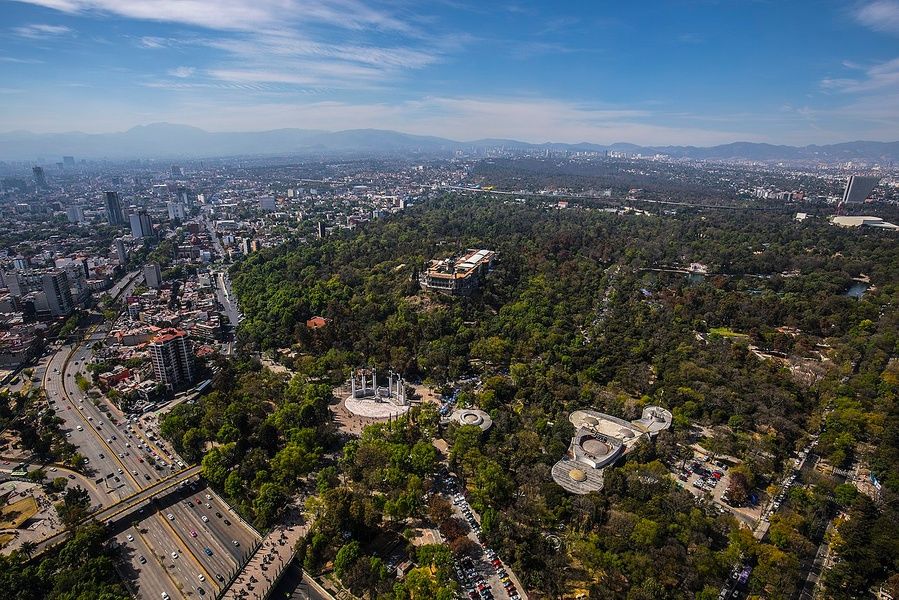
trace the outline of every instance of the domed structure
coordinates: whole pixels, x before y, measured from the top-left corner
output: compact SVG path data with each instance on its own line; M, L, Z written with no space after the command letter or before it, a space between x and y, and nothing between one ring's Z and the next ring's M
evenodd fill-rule
M584 482L587 478L586 473L579 469L571 469L568 474L570 478L574 481L579 482Z

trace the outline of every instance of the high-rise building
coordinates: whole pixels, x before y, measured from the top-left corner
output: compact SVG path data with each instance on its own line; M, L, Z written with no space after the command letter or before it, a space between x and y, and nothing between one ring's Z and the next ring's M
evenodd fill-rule
M154 233L152 221L145 210L138 210L137 212L130 215L130 223L133 239L140 239L148 237L154 237Z
M192 344L184 331L173 329L168 329L153 337L149 346L155 377L157 381L171 388L175 388L193 381L194 374Z
M115 239L115 246L117 257L118 262L121 266L127 263L127 254L123 239L119 237Z
M66 209L67 218L70 223L80 223L84 221L84 217L83 208L76 206L71 206Z
M863 203L880 181L879 177L851 175L848 180L843 194L842 204Z
M191 207L193 204L192 200L191 195L188 190L184 187L177 187L177 201L187 207Z
M317 224L317 230L319 239L323 239L326 235L325 226L323 222L319 221Z
M162 279L160 266L156 263L150 263L143 266L143 272L145 280L148 287L155 289L161 288Z
M63 156L63 163L65 167L74 167L75 165L75 160L73 156Z
M43 188L47 187L47 185L43 168L39 166L36 166L32 168L33 173L33 177L36 187Z
M170 220L175 220L177 219L182 220L186 218L186 214L185 205L180 202L167 201L167 205L168 213Z
M113 226L124 225L125 221L117 191L105 191L105 204L108 223Z
M269 211L274 211L276 208L276 202L274 196L259 196L258 201L260 210Z
M57 269L42 275L42 288L47 300L51 315L56 316L66 316L72 313L74 306L69 284L69 280L65 270Z
M171 174L172 178L175 178L183 176L183 170L180 166L176 165L172 165L171 168Z

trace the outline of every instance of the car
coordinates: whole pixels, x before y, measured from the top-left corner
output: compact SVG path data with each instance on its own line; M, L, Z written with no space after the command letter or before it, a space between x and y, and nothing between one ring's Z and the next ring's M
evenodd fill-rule
M232 540L232 544L236 547L239 547L240 545L238 541L236 540Z
M187 503L190 508L194 508L195 505L194 505L192 501L188 500Z
M148 474L144 474L144 476L145 480L150 481L151 479L151 478Z
M177 552L176 551L172 551L171 554L170 554L173 559L177 559L179 556Z
M138 558L138 560L140 563L141 564L146 564L146 558L142 555L141 554Z
M205 497L207 500L211 500L212 498L210 494L206 494Z
M170 521L174 521L174 515L172 513L168 513L167 516L167 517Z
M105 455L101 453L97 456L101 459L105 459Z
M127 540L130 542L133 542L134 540L134 538L132 534L128 534L127 536Z
M205 552L207 556L211 556L213 555L213 551L208 547L204 547L204 554ZM218 574L217 577L219 577Z
M162 599L163 600L170 600L170 596L167 593L163 592L162 593L161 597Z
M199 595L205 595L206 592L205 591L202 587L198 587L196 588Z
M83 427L80 425L79 425L75 428L79 431L83 431Z
M204 523L207 523L209 520L207 516L203 514L201 518Z
M222 575L221 575L217 573L215 576L218 581L223 582L225 581ZM207 549L208 551L208 548ZM210 552L211 554L211 551Z
M206 581L206 579L204 575L200 574L198 577L199 581L204 582Z
M191 530L190 533L191 537L196 538L198 534L197 533L195 530Z
M231 523L228 519L224 519L224 523L226 526L230 526L231 524Z
M132 475L138 475L138 474L137 470L133 470L131 471Z
M222 518L222 514L220 512L216 511L215 513L216 517L221 518Z

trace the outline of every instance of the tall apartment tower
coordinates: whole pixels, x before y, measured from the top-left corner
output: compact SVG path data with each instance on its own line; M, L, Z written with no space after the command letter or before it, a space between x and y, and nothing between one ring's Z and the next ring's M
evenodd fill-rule
M145 210L139 210L138 212L130 215L130 223L133 239L139 239L147 237L154 237L154 232L151 219Z
M186 333L180 330L171 329L163 332L153 338L149 346L155 377L157 381L171 388L175 388L193 381L194 373L192 345Z
M43 188L47 187L46 179L43 168L39 166L36 166L32 168L33 173L33 177L35 185L39 188Z
M124 225L125 221L117 191L105 191L105 204L108 224L116 226Z
M153 289L157 289L161 287L162 281L160 266L155 263L150 263L143 266L143 273L147 286Z
M50 312L54 316L66 316L72 313L74 309L74 305L70 289L68 276L64 270L58 269L42 275L42 288L47 300Z
M127 263L127 254L123 239L119 237L115 239L115 246L117 257L118 262L121 266Z
M323 222L319 221L317 224L317 231L319 239L323 239L326 235L326 233L325 226Z
M845 204L863 203L880 182L880 177L864 176L853 175L849 177L845 188L842 203Z

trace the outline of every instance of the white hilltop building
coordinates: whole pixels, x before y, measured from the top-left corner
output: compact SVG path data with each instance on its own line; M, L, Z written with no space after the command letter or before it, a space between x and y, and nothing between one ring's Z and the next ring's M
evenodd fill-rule
M650 406L643 409L641 418L630 422L590 409L573 411L569 417L576 430L566 455L552 467L553 480L570 493L583 494L601 490L604 484L603 469L613 464L644 438L651 438L672 425L672 414L666 409L656 406Z
M386 386L378 386L376 369L356 369L351 372L349 385L350 395L345 398L345 407L352 413L358 416L369 418L380 419L392 418L406 413L411 408L407 397L405 380L397 373L389 372Z

